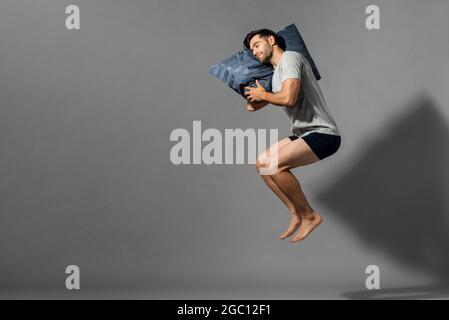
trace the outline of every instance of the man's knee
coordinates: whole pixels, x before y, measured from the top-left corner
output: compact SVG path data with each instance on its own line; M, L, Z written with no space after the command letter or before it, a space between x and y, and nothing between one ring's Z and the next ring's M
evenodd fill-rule
M279 164L277 160L272 157L271 158L267 156L266 152L264 152L257 157L256 164L256 168L259 173L262 173L266 175L275 175L281 172L282 171L290 169L290 166L282 164Z
M261 168L263 168L265 164L264 165L265 161L265 157L263 152L262 154L259 155L256 160L256 164L255 165L258 172L262 171L261 170Z
M264 168L266 168L270 166L270 160L268 156L267 155L267 151L265 151L258 155L258 156L256 160L256 168L259 173L265 170Z

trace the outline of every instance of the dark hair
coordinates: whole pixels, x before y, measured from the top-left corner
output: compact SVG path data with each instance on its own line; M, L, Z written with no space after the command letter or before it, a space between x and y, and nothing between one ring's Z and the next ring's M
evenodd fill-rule
M286 46L284 38L280 36L273 31L269 29L263 29L253 30L247 34L243 42L244 48L250 49L250 42L252 38L256 35L261 35L259 36L264 37L273 36L275 39L275 43L279 45L279 47L283 50L285 50Z

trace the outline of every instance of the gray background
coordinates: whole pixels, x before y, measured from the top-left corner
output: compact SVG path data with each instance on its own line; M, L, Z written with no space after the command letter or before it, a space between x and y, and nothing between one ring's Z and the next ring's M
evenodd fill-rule
M449 75L449 2L444 0L340 1L171 0L131 1L1 1L0 16L0 298L92 297L157 298L289 298L449 297L446 285L449 276L448 201ZM244 109L244 100L207 72L209 66L241 49L243 37L251 30L264 26L276 30L296 22L323 77L319 83L342 134L342 145L338 153L324 161L294 170L312 206L323 215L324 223L305 241L295 244L278 239L289 223L289 212L258 176L254 165L173 165L170 161L170 133L178 127L192 131L192 121L201 120L203 129L248 128L278 128L281 139L289 134L289 121L282 109L273 106L251 114ZM374 293L365 291L365 266L372 264L380 266L382 291ZM75 264L81 268L81 290L76 292L65 290L65 266ZM80 5L81 30L65 30L65 7L70 4ZM366 30L364 8L370 4L380 5L381 30Z

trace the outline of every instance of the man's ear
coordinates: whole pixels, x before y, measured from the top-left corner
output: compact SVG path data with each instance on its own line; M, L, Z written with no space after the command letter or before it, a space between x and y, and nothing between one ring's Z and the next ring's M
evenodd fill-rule
M275 37L272 35L271 34L268 38L269 43L271 44L269 45L274 45L275 43Z

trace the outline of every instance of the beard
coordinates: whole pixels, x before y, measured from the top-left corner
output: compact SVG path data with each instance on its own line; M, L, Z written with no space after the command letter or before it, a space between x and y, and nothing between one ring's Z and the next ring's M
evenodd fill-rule
M269 50L268 47L266 51L265 49L263 52L262 60L260 60L260 63L265 64L271 63L270 62L272 57L273 51L274 50Z
M268 64L270 62L271 58L272 57L267 57L263 56L265 57L259 62L262 64Z

